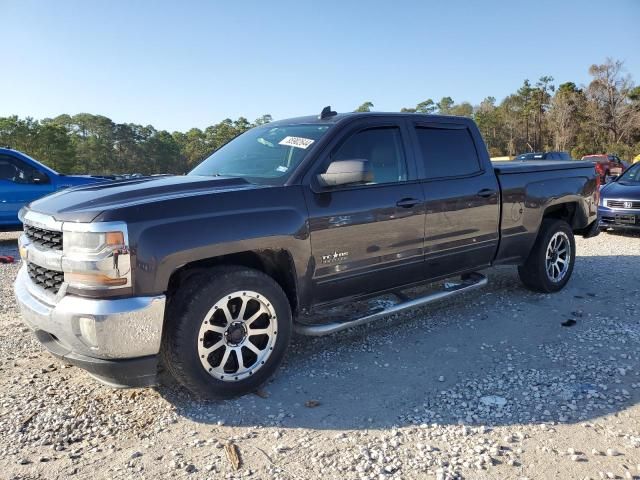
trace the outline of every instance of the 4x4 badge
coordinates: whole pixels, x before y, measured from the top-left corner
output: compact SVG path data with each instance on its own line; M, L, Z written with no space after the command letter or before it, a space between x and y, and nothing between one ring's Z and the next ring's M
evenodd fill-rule
M324 264L336 262L344 259L348 257L349 256L349 252L339 252L335 251L331 254L323 255L322 258L322 263Z

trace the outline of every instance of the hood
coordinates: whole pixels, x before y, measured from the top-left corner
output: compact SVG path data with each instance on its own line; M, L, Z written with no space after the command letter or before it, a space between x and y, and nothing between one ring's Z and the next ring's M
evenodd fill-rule
M634 183L621 181L614 182L611 182L607 184L602 188L601 193L602 198L611 199L640 200L640 184L635 182Z
M164 176L162 177L149 177L94 183L87 185L74 187L54 193L31 203L28 207L32 210L52 216L60 221L89 222L96 218L102 212L169 200L173 198L180 198L211 194L223 191L259 188L243 179L237 178L190 176Z
M73 186L90 184L104 181L108 180L108 177L97 176L83 175L59 175L58 179L59 188L63 188L66 186Z

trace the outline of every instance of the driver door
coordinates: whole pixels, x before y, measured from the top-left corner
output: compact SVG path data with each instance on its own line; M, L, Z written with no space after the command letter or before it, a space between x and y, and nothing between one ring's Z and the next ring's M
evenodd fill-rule
M423 190L417 179L405 124L400 118L387 122L378 119L359 122L332 144L315 171L309 187L304 191L309 212L309 224L313 266L314 304L330 303L335 300L366 295L419 281L423 276L424 207ZM367 160L373 173L373 183L321 188L315 181L315 175L325 172L330 162L354 159Z
M4 224L16 224L19 222L17 216L20 209L28 203L52 192L53 188L47 175L19 159L9 155L0 155L0 221Z

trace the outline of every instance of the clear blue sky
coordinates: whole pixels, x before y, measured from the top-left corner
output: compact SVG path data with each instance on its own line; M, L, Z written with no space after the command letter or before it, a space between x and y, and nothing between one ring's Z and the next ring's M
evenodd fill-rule
M0 0L0 62L0 116L14 114L39 118L84 112L106 115L115 121L150 124L162 129L179 130L210 125L227 117L245 116L252 120L267 112L278 118L318 112L328 103L339 111L347 111L370 99L378 110L396 111L429 98L453 97L456 102L467 100L475 104L490 95L500 99L517 89L525 78L535 81L542 75L553 75L556 82L589 83L588 67L609 57L624 60L636 83L640 83L640 0L468 1L213 1L62 1Z

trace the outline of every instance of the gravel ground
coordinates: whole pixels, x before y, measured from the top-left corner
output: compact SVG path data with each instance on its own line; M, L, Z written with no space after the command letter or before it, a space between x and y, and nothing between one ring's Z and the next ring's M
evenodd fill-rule
M507 479L640 478L640 235L604 233L592 240L577 239L578 258L572 280L563 292L553 295L534 294L521 288L514 268L503 267L489 271L489 285L484 289L407 314L324 338L295 338L289 356L276 378L256 394L230 401L206 403L193 400L167 377L158 389L115 390L97 383L83 371L63 364L43 351L21 322L11 289L19 264L0 266L0 477L12 479L69 478L146 478L415 479L430 478ZM16 254L15 234L0 234L0 254ZM238 455L239 466L235 470L233 452Z

